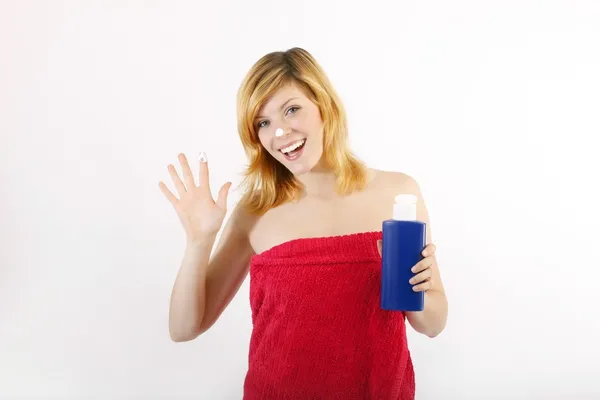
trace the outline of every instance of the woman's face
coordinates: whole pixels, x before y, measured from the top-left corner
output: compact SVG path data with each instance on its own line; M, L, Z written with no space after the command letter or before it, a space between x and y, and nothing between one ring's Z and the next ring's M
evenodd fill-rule
M261 144L272 156L287 168L295 175L300 175L310 171L320 162L323 152L323 123L319 109L304 93L296 84L292 83L278 90L264 105L258 113L255 124Z

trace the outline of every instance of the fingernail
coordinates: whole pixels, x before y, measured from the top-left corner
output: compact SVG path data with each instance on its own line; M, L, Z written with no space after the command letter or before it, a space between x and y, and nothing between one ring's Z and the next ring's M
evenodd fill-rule
M411 268L411 272L414 272L412 273L416 272L416 267L412 267L414 268Z
M199 155L199 161L202 162L207 162L207 154L204 152L200 152Z

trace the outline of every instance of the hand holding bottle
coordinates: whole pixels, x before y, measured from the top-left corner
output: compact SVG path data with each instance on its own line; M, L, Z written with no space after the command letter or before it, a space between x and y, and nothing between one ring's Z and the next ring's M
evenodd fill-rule
M227 195L232 182L227 182L219 189L217 200L214 200L210 190L208 165L205 152L200 154L199 181L197 186L187 159L182 153L177 156L181 166L183 177L183 181L172 164L167 166L179 197L175 196L161 180L159 184L160 189L174 208L186 233L188 244L197 242L217 234L221 227L227 211Z
M433 275L431 268L435 261L434 255L435 256L436 247L433 243L429 243L421 253L424 258L412 267L411 272L415 275L408 281L413 286L413 290L417 292L421 291L425 292L431 288L431 284L430 281ZM377 245L380 257L382 255L382 240L378 240Z

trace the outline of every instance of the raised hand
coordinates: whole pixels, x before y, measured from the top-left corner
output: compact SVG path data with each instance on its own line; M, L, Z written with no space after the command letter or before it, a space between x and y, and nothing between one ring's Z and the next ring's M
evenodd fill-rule
M175 196L161 180L159 184L160 189L174 208L184 228L187 238L188 244L196 242L217 234L221 227L227 211L227 195L232 182L227 182L219 189L217 200L213 200L209 184L209 174L207 158L205 153L201 153L199 159L199 182L197 186L185 154L181 153L178 156L183 175L183 181L179 176L174 166L169 164L168 169L179 197Z

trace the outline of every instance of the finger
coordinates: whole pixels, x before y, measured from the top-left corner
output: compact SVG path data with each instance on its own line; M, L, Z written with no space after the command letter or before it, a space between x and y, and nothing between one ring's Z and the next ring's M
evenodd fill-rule
M175 168L172 164L169 164L168 169L172 179L180 198L186 193L186 190L185 186L181 180Z
M218 196L216 203L221 209L226 210L227 210L227 200L229 188L231 187L231 182L228 182L223 185L219 191Z
M425 257L435 254L436 248L436 247L433 243L429 243L422 252L422 255Z
M428 280L432 278L432 273L430 268L427 269L412 277L409 281L410 284L414 285Z
M191 170L186 156L182 153L181 152L178 156L178 158L180 163L185 184L188 190L190 190L196 186L193 175Z
M210 193L209 175L207 156L205 152L201 152L199 155L199 187L206 190Z
M433 257L427 257L422 260L416 264L411 269L412 272L416 274L432 266L433 264Z
M377 240L377 245L378 251L380 256L382 256L382 240Z
M413 291L417 292L424 291L431 289L431 283L429 280L418 285L413 286Z
M169 202L175 207L178 202L178 200L174 194L169 190L165 184L161 181L160 183L159 181L159 187Z

